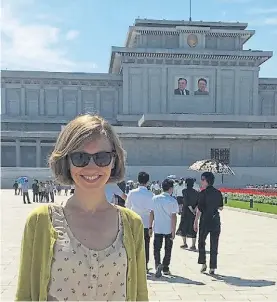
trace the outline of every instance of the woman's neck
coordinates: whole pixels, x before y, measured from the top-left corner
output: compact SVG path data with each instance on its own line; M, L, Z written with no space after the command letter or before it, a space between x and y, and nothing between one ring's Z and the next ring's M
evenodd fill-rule
M77 187L76 186L73 197L69 200L69 204L76 207L80 208L85 211L93 212L100 211L104 210L110 207L110 205L106 198L105 189L105 187L104 187L100 189L96 189L89 192L88 191L84 191Z

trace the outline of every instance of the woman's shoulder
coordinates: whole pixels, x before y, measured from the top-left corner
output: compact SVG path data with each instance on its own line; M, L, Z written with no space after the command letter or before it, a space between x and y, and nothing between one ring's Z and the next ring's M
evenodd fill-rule
M37 207L30 212L27 218L26 224L33 224L38 222L39 221L43 221L48 222L49 216L49 207L46 203L45 205L40 205L42 206Z
M138 214L131 210L127 208L123 207L119 207L120 210L122 214L123 218L124 220L124 218L128 220L128 222L134 224L138 224L136 225L142 224L142 222L141 218Z

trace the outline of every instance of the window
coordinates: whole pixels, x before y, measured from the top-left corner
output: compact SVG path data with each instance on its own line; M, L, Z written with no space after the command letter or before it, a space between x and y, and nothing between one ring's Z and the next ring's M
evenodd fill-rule
M42 142L40 143L50 143L54 145L55 144L55 140L49 140L45 139L40 141Z
M211 149L211 159L220 161L221 162L227 164L229 164L230 160L230 149L226 148L221 148L217 149Z
M15 143L15 139L1 139L1 142L4 143Z

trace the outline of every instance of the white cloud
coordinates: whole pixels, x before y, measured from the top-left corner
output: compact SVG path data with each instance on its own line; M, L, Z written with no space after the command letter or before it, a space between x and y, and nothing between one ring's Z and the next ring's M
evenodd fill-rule
M273 14L277 13L277 7L273 7L271 8L253 8L248 10L247 12L248 14L257 15Z
M62 71L79 71L88 72L93 70L97 66L92 62L80 62L71 60L68 54L66 44L62 45L61 43L66 37L62 36L60 28L48 24L38 23L25 23L20 20L18 10L9 4L13 2L5 2L3 1L1 6L2 10L1 15L1 49L2 53L1 60L1 68L7 69L28 70Z
M55 22L60 22L62 21L59 17L52 15L41 13L43 14L39 14L34 17L38 20L46 21Z
M71 30L66 33L66 37L65 37L68 41L76 39L79 35L79 31L75 30Z
M267 25L277 25L277 17L275 18L267 18L264 20L264 24Z

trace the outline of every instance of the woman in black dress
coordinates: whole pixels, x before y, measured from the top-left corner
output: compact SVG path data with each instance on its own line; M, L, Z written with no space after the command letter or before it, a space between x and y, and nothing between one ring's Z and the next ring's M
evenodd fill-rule
M196 211L196 209L198 202L199 196L199 192L198 192L194 189L193 188L195 180L191 178L187 178L185 182L187 186L187 188L183 190L183 207L181 217L181 221L180 226L178 232L182 237L183 239L183 244L180 248L188 248L187 242L187 238L192 238L192 245L190 249L192 250L196 250L196 238L197 234L194 230L194 223Z

